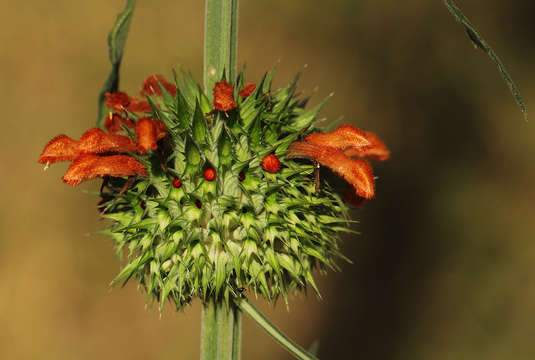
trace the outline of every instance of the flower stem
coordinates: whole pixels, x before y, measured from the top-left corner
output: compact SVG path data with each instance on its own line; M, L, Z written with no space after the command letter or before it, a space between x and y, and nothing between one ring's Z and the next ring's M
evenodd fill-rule
M225 303L221 301L210 300L203 306L201 333L201 360L212 360L216 359L227 360L239 360L241 353L241 313L239 309L231 303L230 307Z
M228 81L232 83L236 75L237 67L237 38L238 0L206 0L205 11L205 27L204 50L204 84L205 90L210 100L215 82L219 81L224 75Z
M237 61L237 34L238 0L206 0L205 7L204 74L204 86L206 95L212 100L212 90L215 83L225 75L226 79L233 82L236 75ZM241 311L232 303L228 304L221 300L210 299L203 307L201 334L201 360L239 360L241 355Z

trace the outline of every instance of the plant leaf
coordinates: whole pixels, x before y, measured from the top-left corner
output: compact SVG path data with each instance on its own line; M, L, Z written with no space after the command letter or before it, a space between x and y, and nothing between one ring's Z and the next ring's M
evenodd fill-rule
M476 28L455 4L452 0L443 0L443 2L455 19L463 25L470 39L476 47L484 51L495 64L501 76L509 88L516 102L520 108L526 121L528 120L528 114L527 109L524 103L519 90L508 73L503 63L494 51L488 44Z
M117 19L113 27L108 36L109 58L112 65L111 71L103 86L98 98L98 115L96 125L102 129L104 122L106 116L109 112L105 105L105 98L104 94L107 92L115 92L118 90L119 82L119 69L130 24L133 13L136 0L127 0L124 10L118 14Z

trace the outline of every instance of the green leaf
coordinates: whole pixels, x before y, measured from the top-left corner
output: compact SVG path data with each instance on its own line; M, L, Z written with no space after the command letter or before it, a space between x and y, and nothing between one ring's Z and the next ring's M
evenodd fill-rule
M117 19L113 27L108 36L109 58L112 65L112 69L107 79L102 88L98 98L98 113L96 125L102 128L104 123L105 118L109 112L105 105L105 92L117 92L119 85L119 71L125 44L136 0L127 0L124 10L118 14Z
M196 101L193 119L192 127L193 137L197 144L206 144L206 138L207 126L206 121L201 109L198 101Z
M201 154L199 150L193 141L189 139L186 144L186 169L185 173L189 176L196 173L196 172L200 171L201 164L202 160L201 158Z
M462 12L454 3L452 0L443 0L445 5L458 22L460 22L464 27L470 39L476 47L484 51L495 64L501 76L509 88L516 102L520 108L526 121L528 120L528 114L527 109L524 103L519 90L508 73L504 65L498 56L482 36L477 29Z
M245 298L235 300L236 305L256 323L261 328L268 334L273 337L276 341L288 351L296 358L302 360L319 360L314 356L295 343L271 323L249 302Z
M305 130L312 125L317 114L321 108L325 103L333 94L332 93L328 96L314 108L308 111L303 113L291 120L291 123L282 127L282 130L293 133L294 132L300 132Z

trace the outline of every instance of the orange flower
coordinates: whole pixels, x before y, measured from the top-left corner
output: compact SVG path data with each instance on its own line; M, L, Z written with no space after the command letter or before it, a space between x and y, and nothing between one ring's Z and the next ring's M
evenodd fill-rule
M149 102L145 100L141 100L133 98L132 99L131 97L130 102L126 108L127 111L134 112L147 113L152 112L152 108Z
M291 144L289 148L288 158L310 158L316 160L321 164L330 168L341 176L355 188L356 194L364 198L369 199L373 198L375 194L373 173L370 165L364 160L356 160L349 157L339 150L333 147L298 141Z
M137 152L137 144L130 137L121 135L107 134L102 130L98 128L92 128L84 133L80 138L78 144L78 148L81 154L99 154L106 153Z
M151 119L147 118L143 118L137 121L136 128L136 135L138 140L140 152L143 153L150 149L155 151L157 148L155 131L155 127Z
M54 163L60 161L70 161L75 159L79 154L78 146L78 142L63 134L52 139L45 147L41 155L38 160L39 163L45 164L50 163Z
M123 92L119 92L113 93L106 92L105 95L105 105L109 108L118 111L122 111L130 102L130 98L127 94Z
M159 82L166 91L173 96L176 96L177 90L175 84L169 83L165 79L162 75L152 75L147 78L144 82L142 88L142 95L162 95L162 91L158 83Z
M137 121L136 128L136 135L138 140L139 146L139 152L144 153L149 149L153 150L157 150L157 141L166 136L167 132L165 125L160 121L147 118L143 118Z
M263 158L261 165L264 169L265 170L271 173L273 173L277 172L280 168L281 164L278 158L273 154L269 154Z
M256 88L256 84L251 82L247 82L244 86L239 92L239 96L243 98L245 98L252 94L252 93Z
M118 114L114 113L110 113L105 120L105 127L110 134L115 134L119 132L123 131L123 125L131 129L135 129L135 124L131 119L122 117Z
M224 111L228 111L233 109L237 107L237 105L233 99L233 87L224 80L216 83L213 90L213 98L214 96L213 105L216 110Z
M350 148L358 148L356 149L364 148L371 145L371 141L367 137L365 132L351 125L342 125L332 132L326 133L314 133L305 137L306 141L318 145L335 147L340 150L344 150Z
M123 155L101 156L85 154L78 157L71 165L63 177L63 181L68 184L75 186L86 180L92 179L98 177L102 177L107 175L116 177L137 175L144 176L148 176L145 165L131 157Z
M387 161L390 157L390 153L388 149L384 143L374 134L370 132L364 132L366 137L371 144L371 146L360 148L351 148L347 149L344 153L351 157L369 158L374 159L380 161Z

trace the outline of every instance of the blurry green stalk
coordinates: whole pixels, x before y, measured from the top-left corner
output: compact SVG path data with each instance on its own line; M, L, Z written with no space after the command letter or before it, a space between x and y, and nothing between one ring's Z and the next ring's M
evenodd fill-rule
M238 0L206 0L205 9L204 69L204 84L205 92L212 101L212 90L216 82L224 76L232 84L236 75L237 61L237 34ZM239 360L241 356L241 311L231 302L229 307L222 299L208 301L203 307L201 331L201 360Z

